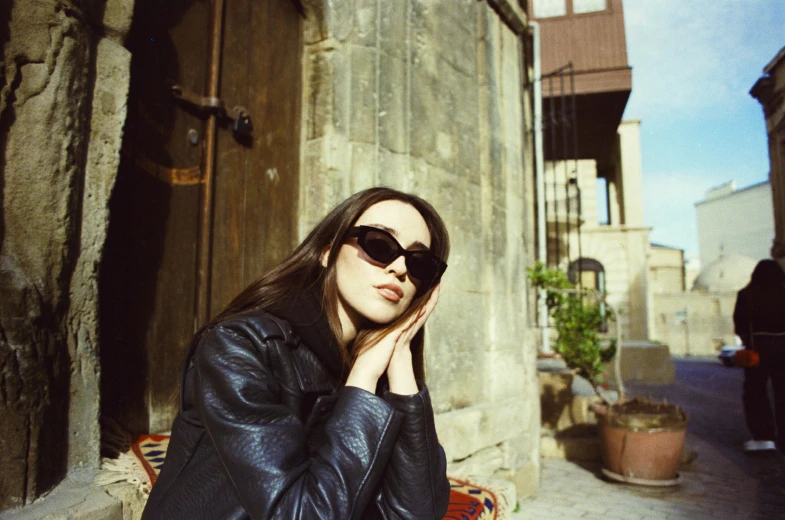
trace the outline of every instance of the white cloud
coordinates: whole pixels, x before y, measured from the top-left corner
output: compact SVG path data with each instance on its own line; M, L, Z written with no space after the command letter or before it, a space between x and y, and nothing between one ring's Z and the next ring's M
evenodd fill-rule
M640 117L665 112L676 118L682 117L689 118L702 109L747 101L747 93L765 65L785 43L782 29L785 24L785 6L781 0L719 0L686 2L682 0L628 0L624 3L628 58L633 70L633 91L627 114L631 117Z

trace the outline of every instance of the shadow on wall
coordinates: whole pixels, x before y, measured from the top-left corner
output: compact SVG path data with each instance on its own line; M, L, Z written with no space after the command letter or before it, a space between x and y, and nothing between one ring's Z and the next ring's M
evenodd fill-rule
M178 107L170 91L171 85L181 81L182 72L178 52L170 33L183 20L197 0L177 0L171 1L137 0L127 46L132 54L130 89L121 160L116 183L109 205L110 220L104 254L99 276L99 305L101 336L101 420L111 419L133 433L147 433L149 421L146 390L149 345L152 327L167 327L166 323L151 323L156 301L168 296L173 311L189 317L191 311L187 301L182 301L177 293L160 295L159 279L172 212L185 209L177 206L176 189L198 191L198 187L175 188L155 173L180 166L170 152L175 131ZM193 253L182 256L183 271L188 271ZM156 345L163 350L168 345Z

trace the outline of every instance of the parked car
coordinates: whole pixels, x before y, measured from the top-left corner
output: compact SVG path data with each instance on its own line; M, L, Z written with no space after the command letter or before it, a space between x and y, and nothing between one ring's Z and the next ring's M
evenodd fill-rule
M735 353L740 350L744 349L744 347L740 345L724 345L721 349L718 355L718 359L722 362L723 366L732 367L736 365L735 360Z

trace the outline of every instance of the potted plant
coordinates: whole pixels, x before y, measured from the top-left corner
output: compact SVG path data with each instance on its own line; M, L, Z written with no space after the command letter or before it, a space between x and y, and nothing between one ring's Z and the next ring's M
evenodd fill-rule
M618 312L606 302L604 294L574 287L564 272L538 263L528 270L528 276L534 287L544 291L550 318L556 333L554 350L560 354L568 368L589 381L599 399L599 404L592 407L597 416L603 462L603 474L612 479L635 484L652 485L672 485L679 482L677 470L682 456L686 434L687 416L681 408L673 404L626 398L620 369L621 343ZM602 379L605 366L613 358L615 363L615 382L619 398L612 404L602 389ZM610 322L615 322L616 337L609 340L599 331Z

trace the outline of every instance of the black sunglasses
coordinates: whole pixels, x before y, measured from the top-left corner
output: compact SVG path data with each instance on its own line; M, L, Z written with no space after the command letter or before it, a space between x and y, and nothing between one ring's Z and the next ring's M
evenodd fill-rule
M447 264L429 250L406 250L400 244L388 231L369 226L358 226L349 230L348 237L356 237L358 244L370 258L385 265L392 263L396 259L403 254L407 270L411 276L430 285L438 281L447 268Z

